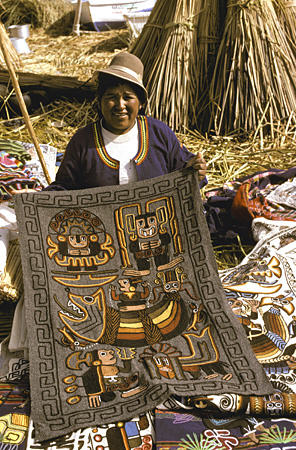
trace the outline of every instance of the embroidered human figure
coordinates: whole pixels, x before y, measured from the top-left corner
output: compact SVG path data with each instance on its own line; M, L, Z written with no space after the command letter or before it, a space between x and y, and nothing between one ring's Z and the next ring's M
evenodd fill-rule
M138 394L148 387L141 385L139 385L138 374L131 371L131 359L123 360L123 366L120 367L117 362L117 358L114 353L114 350L106 349L99 349L92 352L93 356L93 360L92 365L82 376L83 383L88 396L89 406L92 408L100 407L101 401L105 402L114 400L116 395L115 395L114 391L121 391L121 397L126 398ZM122 375L130 373L129 376Z
M112 300L118 302L119 309L122 311L132 311L143 309L145 309L147 300L149 296L150 292L147 282L143 281L140 279L127 278L123 278L118 280L120 293L117 294L115 285L110 285L111 295ZM139 291L138 286L140 282L143 290Z

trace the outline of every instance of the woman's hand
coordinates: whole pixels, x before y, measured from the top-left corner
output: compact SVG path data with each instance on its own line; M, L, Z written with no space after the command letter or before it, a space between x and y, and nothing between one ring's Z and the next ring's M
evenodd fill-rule
M187 163L185 167L187 168L191 167L198 172L199 179L202 180L206 177L207 168L206 163L201 153L199 151L197 154L190 159Z
M34 189L30 188L26 188L22 189L16 190L13 189L8 192L12 195L26 193L34 193L38 192Z

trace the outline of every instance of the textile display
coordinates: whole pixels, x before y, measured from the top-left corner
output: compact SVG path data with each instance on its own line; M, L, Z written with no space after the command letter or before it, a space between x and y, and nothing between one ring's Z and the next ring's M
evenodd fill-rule
M28 361L14 355L9 361L5 376L0 377L0 449L19 450L25 450L27 447L27 440L29 425L30 410L29 393ZM1 348L0 367L2 369L2 350Z
M129 421L122 421L115 424L102 425L91 428L80 429L76 431L49 441L38 442L34 439L35 431L31 420L27 440L27 450L94 450L151 450L155 448L154 413L148 412Z
M289 180L293 179L296 175L296 166L286 170L278 169L271 169L257 173L224 183L222 187L209 190L205 193L205 200L204 204L207 214L207 220L212 240L215 245L224 245L238 243L238 235L241 242L248 244L255 245L250 230L252 221L257 217L264 217L268 219L286 221L295 221L296 216L295 207L292 206L294 194L293 189L296 183L291 184Z
M186 411L172 411L156 410L155 415L155 432L156 450L237 450L244 449L269 450L296 450L296 438L295 421L283 418L279 419L256 419L246 416L242 416L218 418L212 416L204 417L200 417L196 416L194 411L190 410Z
M24 275L25 305L29 344L30 376L33 421L36 433L36 442L75 431L85 424L92 426L130 419L152 409L171 395L210 395L228 393L243 395L265 395L273 393L273 388L253 353L243 328L227 304L217 270L202 206L197 175L190 169L132 184L73 191L26 193L16 196L15 209L19 226L21 255Z
M220 277L226 294L227 300L234 314L241 323L255 355L262 366L275 390L273 394L265 396L224 394L207 397L194 396L184 399L184 406L194 406L200 415L207 414L223 415L232 414L248 415L266 418L286 418L295 419L296 407L296 262L296 224L292 222L286 222L286 228L281 224L276 225L277 221L268 221L264 219L256 219L254 226L261 230L262 237L254 248L239 265L234 268L220 272ZM266 233L265 228L273 227L270 232ZM258 231L254 230L256 235L261 235Z
M34 144L25 142L5 140L0 139L0 203L12 199L11 190L16 189L14 190L30 188L38 190L47 185L47 182L42 169ZM51 178L55 178L55 164L57 149L47 144L39 144L44 156L45 163Z

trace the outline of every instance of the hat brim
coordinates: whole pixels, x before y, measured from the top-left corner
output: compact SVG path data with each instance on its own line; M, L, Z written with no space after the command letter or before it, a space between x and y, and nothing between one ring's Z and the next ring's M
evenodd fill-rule
M110 67L111 68L101 69L98 72L98 82L99 80L100 74L109 75L114 76L114 77L128 81L133 84L134 84L140 88L144 94L146 103L148 99L148 94L146 89L143 84L130 74L124 72L117 69L113 69Z

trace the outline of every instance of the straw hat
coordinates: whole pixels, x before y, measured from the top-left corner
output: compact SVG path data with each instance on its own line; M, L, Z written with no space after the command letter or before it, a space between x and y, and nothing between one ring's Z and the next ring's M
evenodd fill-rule
M126 80L140 87L145 97L146 101L148 97L147 91L143 84L143 76L144 68L143 64L140 59L136 56L130 53L126 52L121 52L114 56L110 63L108 67L104 69L100 69L98 72L98 81L100 81L100 75L103 74L111 75L121 79Z

